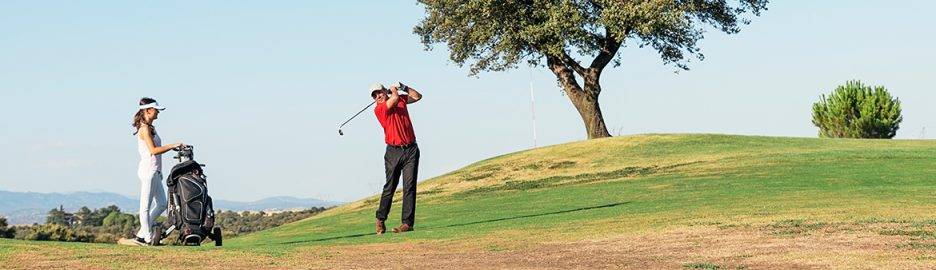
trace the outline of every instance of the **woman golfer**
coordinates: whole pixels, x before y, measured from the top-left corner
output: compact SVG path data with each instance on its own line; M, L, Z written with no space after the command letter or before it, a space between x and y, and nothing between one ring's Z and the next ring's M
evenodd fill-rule
M161 140L153 125L159 114L165 108L161 106L153 99L144 97L139 102L139 111L134 115L132 125L135 129L134 135L138 138L138 151L141 159L138 169L138 176L141 182L140 205L139 214L140 228L134 241L142 245L154 245L159 243L152 243L153 236L157 233L152 231L156 218L166 210L167 204L166 193L162 186L162 160L161 155L182 144L182 142L164 146L161 145ZM151 205L155 202L155 206Z

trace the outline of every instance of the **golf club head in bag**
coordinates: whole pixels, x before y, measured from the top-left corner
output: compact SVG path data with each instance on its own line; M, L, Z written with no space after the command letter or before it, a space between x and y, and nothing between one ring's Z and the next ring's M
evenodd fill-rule
M176 151L177 151L176 155L172 158L175 159L180 163L194 159L193 145L182 145L172 149Z

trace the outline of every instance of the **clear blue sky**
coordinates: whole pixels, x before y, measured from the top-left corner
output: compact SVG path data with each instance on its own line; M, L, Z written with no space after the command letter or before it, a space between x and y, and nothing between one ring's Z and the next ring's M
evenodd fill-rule
M540 146L582 140L585 136L580 119L547 70L525 68L505 73L483 73L477 78L467 77L467 70L450 63L444 45L426 53L412 29L424 12L414 1L289 1L244 3L227 1L89 2L3 1L0 5L0 186L0 190L45 192L108 191L135 196L138 192L136 143L128 125L139 97L150 95L168 107L156 124L165 142L181 140L196 146L196 158L206 164L213 196L220 199L249 200L282 195L350 201L377 192L383 181L383 135L371 111L345 128L346 136L337 137L337 125L369 102L367 86L373 82L403 81L422 91L426 99L410 108L422 152L420 179L433 177L487 157L531 148L530 81L534 81ZM707 60L692 62L692 70L676 73L648 50L630 47L621 50L624 66L604 72L601 101L611 134L672 133L719 133L814 137L818 131L810 124L810 107L819 97L850 78L887 86L903 103L905 120L897 138L920 138L922 126L929 127L926 137L936 138L936 91L932 90L936 17L933 1L774 1L767 12L736 36L710 32L701 46ZM166 156L167 169L174 163Z

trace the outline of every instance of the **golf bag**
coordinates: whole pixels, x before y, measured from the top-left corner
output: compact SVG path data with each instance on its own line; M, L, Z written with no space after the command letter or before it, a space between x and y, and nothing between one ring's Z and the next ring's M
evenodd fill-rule
M188 145L174 149L178 152L176 158L181 162L173 167L167 179L168 195L168 215L167 228L161 236L166 237L174 230L179 230L179 242L185 245L199 245L207 238L214 240L216 246L222 246L222 237L220 227L215 227L215 215L211 198L208 194L206 176L202 168L204 165L193 160L193 147Z

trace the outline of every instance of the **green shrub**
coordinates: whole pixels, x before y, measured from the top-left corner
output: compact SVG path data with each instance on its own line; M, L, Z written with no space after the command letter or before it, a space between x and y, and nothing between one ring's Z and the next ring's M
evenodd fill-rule
M8 226L8 224L6 218L2 217L0 217L0 238L13 238L15 235L15 228Z
M902 120L900 102L897 98L892 97L888 91L882 86L869 87L858 81L848 81L845 85L839 86L827 97L823 94L820 101L813 105L813 124L820 128L819 136L825 138L874 138L889 139L894 137Z
M26 240L53 241L86 242L94 242L94 235L83 231L77 231L69 227L58 224L43 224L45 225L40 225L25 227L19 227L16 233L16 238Z
M104 218L102 222L102 226L107 227L112 227L116 226L121 227L131 227L135 226L138 220L136 216L130 214L126 214L119 212L112 212Z

